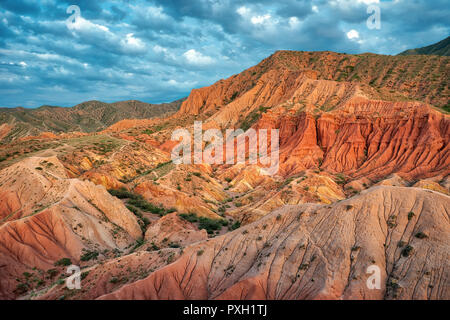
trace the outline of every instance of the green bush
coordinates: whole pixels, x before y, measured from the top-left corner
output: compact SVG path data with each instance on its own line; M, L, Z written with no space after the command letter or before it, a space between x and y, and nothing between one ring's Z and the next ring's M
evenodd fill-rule
M108 190L109 193L114 196L120 199L136 199L134 200L142 199L142 196L138 195L135 194L131 192L124 188L122 188L117 190L113 189Z
M19 283L16 288L16 292L19 294L23 294L27 292L29 288L29 286L27 284L23 283Z
M93 260L91 259L97 260L99 253L95 251L87 251L87 252L83 254L80 258L81 261L86 261Z
M412 253L413 249L413 247L409 245L408 245L402 250L401 254L402 252L402 256L407 257Z
M194 213L191 213L187 214L179 214L179 216L189 222L194 223L198 222L199 224L199 229L205 229L209 235L214 233L214 231L221 230L222 226L226 226L228 225L228 221L224 219L212 219L204 217L199 217Z
M150 203L143 199L132 199L128 201L129 206L130 205L132 205L143 210L147 212L150 212L156 214L162 215L167 212L166 211L164 208L156 206Z
M68 266L72 264L71 260L68 258L63 258L59 260L54 263L55 266Z
M116 277L112 277L109 281L110 283L115 284L119 282L119 279Z
M51 269L47 270L47 273L50 278L53 278L54 277L59 273L57 269Z
M147 251L157 251L161 249L153 242L152 242L150 247L147 248Z
M180 244L179 244L175 242L170 242L169 245L170 248L180 248Z
M239 221L234 222L231 226L231 230L234 230L240 228L241 224Z
M428 238L428 237L425 233L421 232L419 232L415 234L415 237L421 239Z
M196 214L192 213L187 214L181 213L183 214L179 214L180 217L189 222L193 223L198 222L198 216L197 218Z
M199 229L204 229L206 230L208 234L212 234L217 230L221 230L222 226L223 225L221 220L210 219L205 217L200 217L199 220Z
M141 238L137 240L132 250L133 251L140 247L145 243L145 239L143 238Z

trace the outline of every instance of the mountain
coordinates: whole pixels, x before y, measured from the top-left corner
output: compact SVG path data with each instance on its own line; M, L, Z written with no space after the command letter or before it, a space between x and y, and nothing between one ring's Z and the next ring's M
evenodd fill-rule
M328 52L278 51L255 66L206 87L193 90L176 113L155 118L109 117L101 105L74 106L81 122L85 115L112 124L93 132L47 133L5 141L0 147L0 298L12 299L450 299L450 271L448 267L450 230L450 116L447 109L449 57L436 55L386 56L372 54L350 55ZM192 133L194 120L203 120L203 129L279 129L279 172L266 176L263 164L173 164L170 153L177 142L170 139L175 129L185 128ZM69 262L82 267L82 290L69 290L64 286L65 265ZM369 266L380 269L380 290L368 290Z
M101 130L123 119L132 118L138 119L160 117L176 112L179 108L183 99L171 103L157 104L150 104L134 100L111 103L106 103L98 101L91 101L85 102L70 108L57 107L51 106L43 106L36 109L14 108L4 108L0 109L0 138L7 141L29 135L38 135L43 132L49 132L56 133L76 131L85 132L93 132Z
M286 176L297 175L307 169L319 168L334 173L340 172L361 181L365 179L378 180L390 174L399 173L409 180L448 173L449 160L449 118L445 110L449 92L447 76L450 58L435 56L411 56L347 55L329 52L312 53L280 51L248 70L204 88L193 90L176 115L181 118L188 116L205 116L210 127L269 128L280 128L280 171ZM438 111L432 104L445 107Z
M257 65L227 79L219 81L211 86L193 90L187 99L182 105L178 114L202 114L211 115L217 111L223 114L229 109L228 105L236 105L235 99L257 94L258 99L246 98L251 105L249 110L260 106L271 107L286 101L293 96L303 83L303 79L312 80L318 83L328 84L342 87L340 95L331 99L334 95L318 97L323 89L311 84L312 89L319 91L309 95L316 100L311 103L320 104L322 109L329 111L338 107L347 93L351 93L356 87L369 98L387 101L399 101L416 100L426 102L435 106L444 107L449 103L446 94L448 90L448 71L449 58L437 56L390 56L370 54L351 55L331 52L312 52L278 51ZM239 113L233 115L236 119ZM298 99L305 99L304 95Z
M431 55L450 56L450 37L447 37L447 38L437 43L427 46L420 48L414 49L410 49L400 53L399 55Z

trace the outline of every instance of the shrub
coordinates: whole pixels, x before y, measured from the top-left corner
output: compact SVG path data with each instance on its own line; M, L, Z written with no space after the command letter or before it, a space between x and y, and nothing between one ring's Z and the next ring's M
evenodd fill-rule
M81 261L88 261L93 259L97 260L99 253L95 251L87 251L87 252L83 254L80 258Z
M58 274L58 270L54 269L49 269L48 271L47 269L47 273L51 279L52 278L54 277Z
M122 188L118 190L112 189L108 190L109 193L114 196L120 199L142 199L142 196L134 194L135 193L130 192L126 189L124 188Z
M161 249L153 242L152 242L150 247L147 248L147 251L157 251Z
M170 248L180 248L180 244L179 244L175 242L170 242L169 245Z
M181 213L183 214L179 214L180 217L187 221L192 223L197 222L198 222L198 216L197 218L196 214L192 213L187 214Z
M425 233L421 232L419 232L415 234L415 237L421 239L428 238L428 237Z
M115 284L119 282L119 279L116 277L112 277L109 282L113 284Z
M414 211L413 213L412 211L408 213L408 220L410 220L415 216Z
M179 214L179 216L185 220L190 222L193 223L198 222L199 224L199 229L205 229L209 235L214 233L214 231L221 230L222 226L226 226L228 225L228 221L224 219L212 219L204 217L199 217L194 213L190 213L188 214Z
M234 222L231 226L231 230L234 230L240 227L241 225L242 224L238 221Z
M140 214L137 208L133 206L127 204L126 207L127 209L136 215L139 216Z
M402 251L402 253L401 251L402 256L407 257L412 253L413 249L413 247L409 245L407 245Z
M145 243L145 239L141 238L137 240L132 250L133 251L140 247Z
M19 283L16 288L16 292L19 294L23 294L27 292L29 288L29 286L27 284L23 283Z
M217 230L221 230L222 226L228 224L227 220L221 219L212 219L204 217L200 217L199 220L199 229L204 229L206 230L208 234L212 234Z
M59 260L54 263L55 266L68 266L72 264L71 260L68 258L63 258Z
M143 199L132 199L128 201L128 204L130 204L147 212L150 212L156 214L162 215L167 212L166 211L163 207L159 207L152 204Z
M337 184L341 184L342 185L346 183L346 179L344 175L340 174L338 174L334 177L336 178L335 180Z

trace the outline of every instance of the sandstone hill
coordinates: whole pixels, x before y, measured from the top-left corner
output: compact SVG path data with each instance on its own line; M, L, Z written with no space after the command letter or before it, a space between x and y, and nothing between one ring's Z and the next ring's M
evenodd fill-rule
M450 199L442 194L413 188L374 187L354 198L329 206L308 204L284 207L251 224L213 240L200 242L185 249L183 254L176 262L153 273L147 278L125 286L115 292L99 297L103 299L394 299L445 299L450 295L448 266L450 235L449 213ZM380 268L382 277L380 290L371 290L365 285L369 274L365 272L370 265L376 265Z

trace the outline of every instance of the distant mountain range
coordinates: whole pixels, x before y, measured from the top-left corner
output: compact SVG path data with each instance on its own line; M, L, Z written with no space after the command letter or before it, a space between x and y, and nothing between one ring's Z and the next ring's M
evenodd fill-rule
M20 137L31 135L35 135L46 131L55 133L76 131L85 132L92 132L101 130L123 119L141 119L167 116L177 111L184 99L169 103L157 104L150 104L135 100L123 101L112 103L106 103L98 101L87 101L70 108L51 106L45 105L35 109L26 109L21 107L13 108L0 108L0 126L5 125L9 125L13 128L2 139L8 141Z
M400 55L433 55L450 56L450 36L445 39L437 43L427 46L421 48L411 49L405 51L399 54Z

